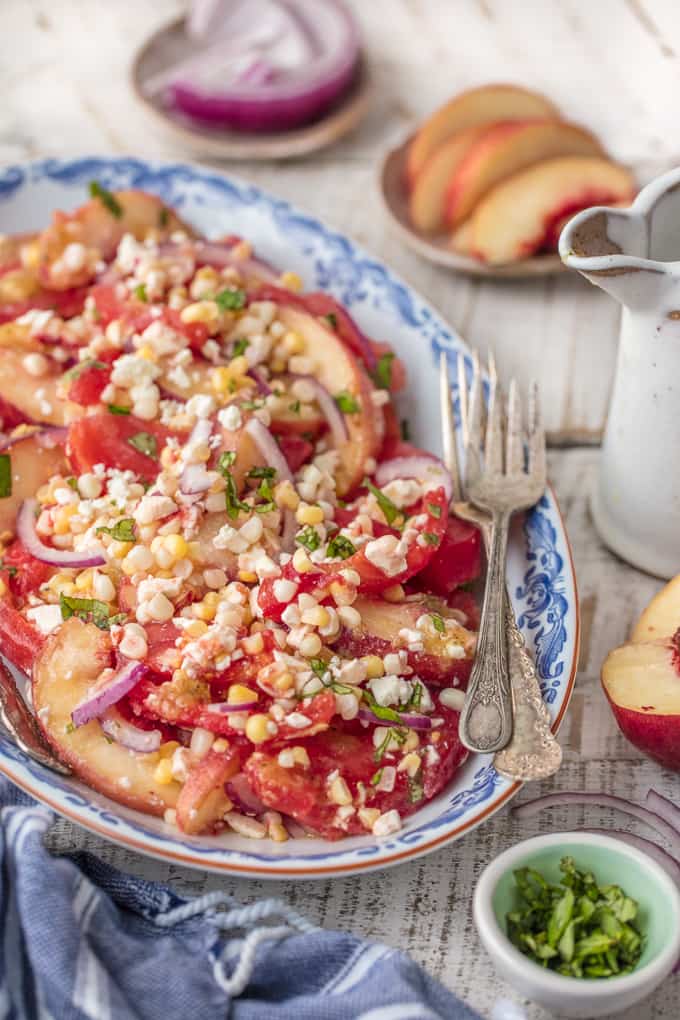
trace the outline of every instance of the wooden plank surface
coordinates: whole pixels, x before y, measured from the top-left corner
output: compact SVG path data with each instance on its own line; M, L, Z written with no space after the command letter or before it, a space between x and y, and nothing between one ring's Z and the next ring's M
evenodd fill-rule
M489 81L510 80L543 90L572 118L598 133L615 157L634 167L643 181L680 161L676 100L680 78L678 0L351 0L362 24L376 88L370 115L356 134L314 158L296 162L225 167L299 204L363 243L427 296L474 346L496 352L502 374L539 379L552 438L559 444L596 442L603 426L614 364L619 313L615 303L573 275L520 284L472 281L429 265L397 245L381 213L374 184L380 153L410 131L422 116L456 90ZM3 32L0 44L0 162L98 152L181 159L183 154L154 132L144 113L136 108L125 79L133 50L150 32L185 9L181 0L117 0L113 5L76 0L2 0ZM220 886L247 903L264 894L282 896L316 922L382 940L407 952L487 1017L497 996L513 994L496 976L477 939L469 908L474 881L487 860L525 835L584 824L583 814L572 810L519 826L505 810L463 841L425 858L377 875L307 884L220 879L156 863L109 845L60 820L49 839L59 851L87 847L119 867L168 881L187 893ZM607 790L631 798L642 796L651 784L677 795L677 778L644 759L620 737L599 689L598 672L605 653L620 641L659 583L626 567L601 546L590 524L585 495L596 470L597 451L584 448L552 453L551 470L573 544L583 609L583 642L578 683L562 735L566 761L557 781L542 788ZM678 978L670 980L651 1000L624 1015L624 1020L670 1020L677 1016ZM588 814L588 825L608 825L608 814ZM547 1013L528 1006L530 1020L545 1020Z

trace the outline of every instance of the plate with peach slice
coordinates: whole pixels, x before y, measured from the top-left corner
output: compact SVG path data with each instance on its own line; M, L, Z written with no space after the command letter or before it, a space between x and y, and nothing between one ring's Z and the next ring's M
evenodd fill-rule
M603 688L618 725L622 732L633 745L666 767L680 772L680 574L666 585L648 605L632 632L630 641L611 651L603 664L601 679Z
M386 210L397 232L407 244L429 260L463 272L483 276L520 277L553 273L562 268L556 249L558 232L566 219L588 205L626 205L635 195L635 184L629 172L609 159L599 140L585 128L563 120L554 105L540 94L512 85L489 85L463 92L431 115L413 135L387 154L381 168L380 189Z

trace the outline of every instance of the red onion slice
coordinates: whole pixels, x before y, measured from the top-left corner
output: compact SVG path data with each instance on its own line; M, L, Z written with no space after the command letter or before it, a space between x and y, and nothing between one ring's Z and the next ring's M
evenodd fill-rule
M590 805L613 808L638 819L657 831L661 835L668 839L676 846L678 845L678 831L663 818L642 806L615 795L569 791L539 797L512 807L511 812L519 818L530 818L547 808L575 805Z
M264 396L268 396L273 392L267 381L261 372L255 367L253 367L248 370L247 374L253 379L257 386L258 391Z
M384 726L397 725L401 725L406 726L415 730L426 731L432 729L432 720L430 717L415 713L398 713L400 716L400 723L382 719L367 708L360 708L358 714L359 719L371 723Z
M52 426L47 426L43 427L37 427L32 431L28 430L19 434L7 436L0 440L0 452L9 450L15 445L29 438L34 438L39 446L50 449L65 442L68 431L66 427Z
M245 425L245 429L256 444L267 465L273 467L277 473L277 481L287 480L293 483L293 476L288 464L279 446L270 431L256 417L252 417Z
M203 464L195 463L190 463L183 470L179 482L180 491L186 495L191 495L203 493L209 489L213 481L213 479Z
M233 704L226 702L209 703L204 708L204 710L217 715L223 715L240 712L250 712L258 707L258 701L251 701L238 704Z
M100 545L89 550L77 551L61 550L43 544L37 534L35 513L38 505L36 499L26 499L22 504L18 513L16 527L18 536L27 551L38 560L58 566L71 567L90 567L103 565L107 562Z
M234 244L230 242L197 242L194 249L195 258L198 266L207 265L222 267L231 267L258 278L264 282L275 283L279 280L280 273L266 261L256 257L240 258L233 252Z
M96 684L73 710L71 717L75 726L81 726L95 718L99 717L111 706L121 700L142 678L147 671L147 666L143 663L131 661L114 673Z
M651 857L662 867L676 884L680 888L680 863L677 859L655 843L643 837L622 830L597 828L587 828L580 831L597 835L608 836L621 840Z
M161 732L157 729L145 730L136 726L123 717L113 705L102 714L100 719L101 727L105 734L122 746L130 750L140 753L150 753L156 751L160 746L162 738Z
M328 424L334 446L338 447L347 442L349 435L345 418L329 391L314 376L304 375L292 375L291 378L302 380L308 383L315 390L315 398L320 409Z
M451 500L453 490L451 476L441 461L434 457L423 455L397 457L380 463L375 473L375 481L378 486L382 487L397 479L413 479L419 482L429 491L443 486L447 502Z
M680 808L668 798L664 796L654 789L650 789L647 794L645 800L646 807L655 814L662 818L674 827L680 837Z

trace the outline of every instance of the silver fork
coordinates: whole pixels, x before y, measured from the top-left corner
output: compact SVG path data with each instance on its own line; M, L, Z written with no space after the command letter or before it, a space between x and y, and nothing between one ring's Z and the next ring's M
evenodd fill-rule
M501 603L497 618L506 640L512 698L514 705L514 725L509 745L495 755L495 767L510 778L521 780L542 778L554 773L561 763L562 752L551 731L549 716L542 698L536 671L517 626L505 586L501 583ZM453 478L454 496L454 510L457 515L479 525L489 551L492 519L487 511L481 510L462 500L463 490L458 462L455 431L452 414L451 396L446 356L443 351L440 360L440 391L444 458ZM458 374L461 424L465 446L475 443L473 458L479 467L479 449L484 413L481 388L481 374L478 359L475 355L472 391L469 410L467 384L463 359L458 357ZM519 472L523 466L523 450L517 389L513 384L510 396L510 414L511 426L508 446L507 467ZM536 477L532 479L537 499L542 491L541 474L545 477L544 445L538 417L538 407L535 403L535 420L531 428L533 461ZM489 428L499 421L500 402L495 367L492 361L490 368L492 394L496 395L496 408L489 420ZM503 704L509 713L508 696L498 710L494 704L485 714L497 728L501 728ZM501 685L501 696L507 693L507 681ZM468 428L473 418L474 430Z
M62 775L71 774L71 769L56 758L42 736L35 718L31 712L18 689L16 679L0 659L0 732L4 733L16 746L36 762Z

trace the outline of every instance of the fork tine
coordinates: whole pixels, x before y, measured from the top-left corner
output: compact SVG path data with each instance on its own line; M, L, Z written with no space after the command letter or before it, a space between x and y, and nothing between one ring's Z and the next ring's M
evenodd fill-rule
M468 393L466 373L465 358L461 353L457 357L457 373L459 404L459 410L461 426L461 432L463 440L463 445L466 446L468 439Z
M494 474L500 474L503 470L503 396L496 372L494 360L491 356L489 363L490 389L485 446L485 471Z
M440 350L440 411L442 434L442 446L445 465L449 471L452 479L452 498L455 503L461 500L461 481L458 457L457 441L453 417L448 362L445 350Z
M482 387L482 380L479 355L475 350L473 357L473 372L468 402L466 455L465 472L465 487L468 488L479 475L481 470L481 454L484 406Z
M530 475L535 479L546 479L546 450L544 429L542 421L539 392L537 383L533 382L530 387L529 398L529 453L528 470Z
M510 383L508 393L508 402L506 436L506 474L514 474L524 471L524 448L522 426L522 410L517 381L513 378Z

